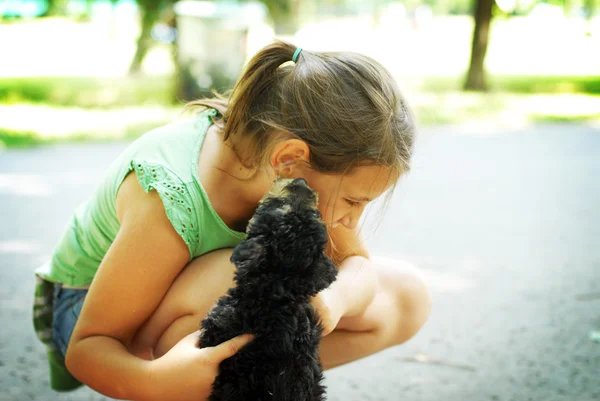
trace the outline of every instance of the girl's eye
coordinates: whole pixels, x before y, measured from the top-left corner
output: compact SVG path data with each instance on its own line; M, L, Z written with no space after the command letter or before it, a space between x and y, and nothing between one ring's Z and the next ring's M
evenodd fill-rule
M345 199L346 203L350 206L352 207L356 207L361 203L359 202L353 201L349 199Z

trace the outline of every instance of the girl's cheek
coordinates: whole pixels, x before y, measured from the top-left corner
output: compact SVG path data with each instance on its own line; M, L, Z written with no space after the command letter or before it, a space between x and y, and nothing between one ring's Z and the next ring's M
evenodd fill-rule
M330 224L338 222L343 219L344 216L347 212L347 207L345 207L340 203L342 202L338 202L338 203L333 206L335 207L331 207L328 214L326 222Z
M332 220L331 221L332 214L330 210L331 208L326 207L326 205L321 206L323 207L319 207L319 210L322 216L323 221L324 221L329 224Z
M328 224L333 222L334 213L335 207L335 205L330 203L328 199L319 198L319 205L318 207L324 221Z

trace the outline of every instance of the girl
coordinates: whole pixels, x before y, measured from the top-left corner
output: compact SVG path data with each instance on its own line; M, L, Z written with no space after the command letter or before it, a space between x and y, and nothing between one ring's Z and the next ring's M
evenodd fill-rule
M372 261L356 226L366 205L395 185L400 176L408 171L415 132L412 116L390 73L372 59L357 54L308 52L278 41L255 54L228 98L206 99L189 104L204 110L193 119L159 128L137 139L112 165L94 196L77 209L50 262L37 271L38 280L34 318L40 338L47 343L53 389L69 390L83 383L109 397L134 400L199 400L208 398L219 364L252 339L246 334L213 348L196 349L199 324L216 300L232 285L233 267L229 260L231 249L243 239L245 228L258 203L276 177L303 178L319 193L319 208L331 234L328 254L339 268L338 281L313 299L325 330L320 353L325 369L341 365L408 340L422 327L430 311L430 298L422 279L413 267L401 261L386 265Z

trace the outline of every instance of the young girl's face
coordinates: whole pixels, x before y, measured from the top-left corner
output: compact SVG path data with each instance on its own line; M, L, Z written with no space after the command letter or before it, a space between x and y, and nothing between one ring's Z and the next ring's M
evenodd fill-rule
M332 228L342 225L348 229L352 230L356 227L365 208L371 201L377 198L393 185L398 178L392 171L390 167L382 166L361 166L356 168L351 172L344 175L332 175L321 173L311 170L302 171L301 177L306 179L309 186L318 192L319 198L319 210L328 226Z

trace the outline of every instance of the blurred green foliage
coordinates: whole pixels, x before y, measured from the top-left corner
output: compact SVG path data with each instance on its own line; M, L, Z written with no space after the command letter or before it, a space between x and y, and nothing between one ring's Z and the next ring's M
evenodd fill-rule
M18 148L23 148L30 147L34 145L43 144L47 143L49 141L42 139L39 135L34 132L9 130L10 129L0 128L0 150L5 147Z
M121 78L60 77L34 77L12 78L0 78L0 103L8 104L23 103L42 103L54 106L76 106L84 108L102 107L113 107L139 105L166 105L179 103L173 100L174 88L174 79L166 76L152 77L128 76Z
M452 14L455 15L462 15L471 14L473 9L474 1L472 0L413 0L412 2L417 6L420 4L425 4L431 7L433 12L438 15Z

